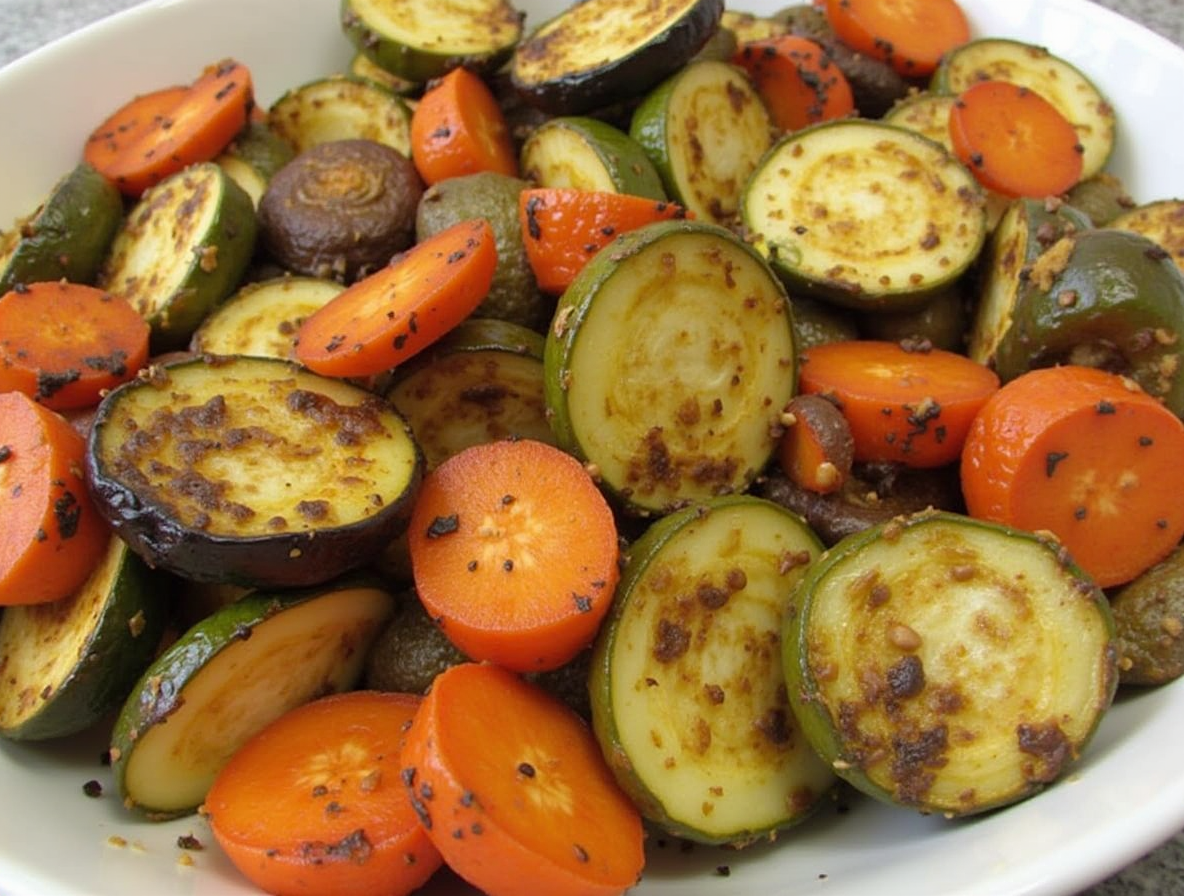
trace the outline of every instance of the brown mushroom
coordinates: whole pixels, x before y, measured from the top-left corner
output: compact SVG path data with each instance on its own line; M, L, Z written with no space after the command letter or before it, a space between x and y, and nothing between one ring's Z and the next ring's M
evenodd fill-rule
M321 143L303 151L274 175L260 201L258 212L262 246L269 256L291 272L352 283L388 263L393 255L407 248L414 240L416 208L425 187L412 162L398 151L372 140L350 139Z

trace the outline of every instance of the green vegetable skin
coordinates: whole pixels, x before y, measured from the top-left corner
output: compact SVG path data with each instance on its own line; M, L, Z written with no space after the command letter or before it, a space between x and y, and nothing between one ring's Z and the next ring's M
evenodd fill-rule
M1179 416L1184 416L1184 367L1181 362L1184 334L1184 276L1163 250L1145 237L1119 230L1101 229L1080 232L1049 247L1033 265L1028 281L1032 288L1016 303L1011 326L996 350L995 365L1002 379L1008 380L1033 367L1066 362L1106 368L1129 376L1151 395L1158 398Z
M92 283L123 217L123 203L118 190L87 163L80 163L56 185L40 208L26 219L0 234L0 296L18 284L65 279L72 282Z

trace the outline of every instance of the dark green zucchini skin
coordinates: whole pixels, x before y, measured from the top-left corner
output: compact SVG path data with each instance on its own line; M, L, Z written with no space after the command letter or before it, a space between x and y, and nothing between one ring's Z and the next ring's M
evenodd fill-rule
M35 698L38 708L14 721L7 705L0 707L0 735L13 740L37 741L63 737L86 730L123 702L139 676L153 659L171 616L170 601L163 599L171 587L169 575L149 567L116 536L112 535L108 553L91 577L70 597L53 603L9 608L0 620L0 666L14 676L7 637L37 637L36 651L42 655L61 650L71 656L44 656L43 664L69 668L65 676L56 681L44 680ZM11 677L0 683L0 703L23 699L19 693L6 693ZM42 657L30 657L35 663Z
M281 359L242 357L188 359L156 371L164 382L154 383L151 376L125 384L108 395L99 406L91 429L86 460L88 486L97 507L117 532L152 566L166 569L192 581L229 583L252 587L295 587L315 585L365 565L404 530L424 469L423 455L400 414L384 399L344 382L326 380ZM405 463L395 490L366 497L372 507L338 524L304 524L295 507L309 501L335 507L347 496L339 476L332 484L336 492L285 495L294 524L269 528L260 524L268 518L269 505L259 503L261 521L246 532L196 524L179 509L186 480L196 489L221 488L222 482L202 482L200 469L187 478L181 469L177 488L149 481L145 474L110 445L121 441L114 422L121 403L135 400L137 390L167 388L187 368L221 379L243 368L291 395L299 394L315 405L324 388L358 395L357 416L336 416L332 405L317 434L329 443L358 438L362 447L378 426ZM329 463L326 453L312 454L314 446L289 443L283 447L301 467L292 477L317 476ZM231 426L210 436L225 445ZM190 406L179 413L198 414L203 408ZM329 488L328 479L317 479L317 488ZM349 427L360 426L368 433L360 436ZM301 387L283 385L291 380Z
M1063 253L1054 258L1047 276L1040 273L1040 261L1034 265L1028 282L1032 288L1016 307L1012 326L997 349L995 364L1002 379L1008 380L1032 368L1067 362L1098 367L1128 376L1179 416L1184 416L1184 369L1180 355L1184 339L1184 276L1161 247L1141 235L1114 229L1096 229L1076 233L1059 246L1054 245L1045 254Z
M644 42L619 57L564 69L561 62L569 52L603 45L603 37L595 19L598 11L612 9L621 16L622 0L587 0L573 6L541 25L518 45L511 61L511 82L520 96L531 105L555 115L581 115L643 94L691 59L717 31L724 7L723 0L697 0L689 10ZM652 5L644 0L629 0L639 16ZM546 74L529 71L546 61Z
M973 321L968 336L968 355L977 362L994 366L999 345L1007 336L1017 308L1033 288L1029 281L1031 266L1043 253L1064 237L1092 226L1089 218L1073 206L1064 204L1050 206L1036 199L1018 198L1008 204L991 236L977 273L976 298Z
M58 182L39 209L6 233L0 233L0 294L5 293L18 284L63 279L79 283L93 283L123 217L123 204L118 189L88 163L81 162Z
M134 808L154 822L191 813L200 805L200 797L170 805L157 804L136 789L136 782L153 788L173 786L161 778L170 774L197 780L215 774L222 760L248 737L285 710L325 694L354 689L362 677L366 652L395 608L394 597L376 577L365 573L352 573L316 587L251 591L187 629L152 662L134 683L111 730L109 755L114 779L126 807ZM317 628L267 640L263 629L291 624L290 610L313 615ZM178 741L173 751L152 750L154 758L145 760L135 752L149 742L149 735ZM131 766L135 761L162 762L169 766L145 777ZM197 698L189 691L203 673L214 679L214 689L207 686ZM255 684L254 700L249 707L233 691ZM210 713L201 726L191 718L167 723L181 714ZM258 689L259 677L284 675L265 691ZM286 669L274 657L285 655L306 668ZM361 612L345 603L358 593L368 608ZM342 601L332 614L314 607L324 601ZM321 638L315 652L307 653L312 638ZM308 669L322 666L319 676L310 675ZM341 627L327 636L324 628ZM224 656L235 650L237 660Z

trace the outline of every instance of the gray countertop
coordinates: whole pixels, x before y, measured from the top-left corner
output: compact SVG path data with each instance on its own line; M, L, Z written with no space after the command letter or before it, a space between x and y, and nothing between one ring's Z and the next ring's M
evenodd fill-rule
M0 66L41 45L119 10L135 5L136 0L0 0ZM1087 891L1081 896L1184 896L1184 831L1159 848L1106 881ZM1101 5L1111 8L1184 46L1184 0L1095 0Z

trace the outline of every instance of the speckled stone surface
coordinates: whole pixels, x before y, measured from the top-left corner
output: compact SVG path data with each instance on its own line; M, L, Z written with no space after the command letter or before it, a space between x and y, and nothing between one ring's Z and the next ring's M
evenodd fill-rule
M41 45L108 15L135 5L135 0L0 0L0 66ZM1145 857L1079 896L1184 896L1184 831ZM1184 47L1184 0L1094 0L1101 5L1112 9L1144 25Z

